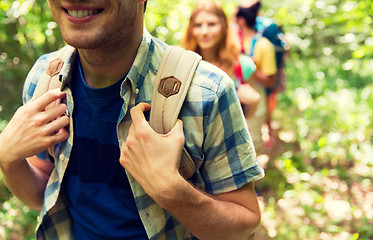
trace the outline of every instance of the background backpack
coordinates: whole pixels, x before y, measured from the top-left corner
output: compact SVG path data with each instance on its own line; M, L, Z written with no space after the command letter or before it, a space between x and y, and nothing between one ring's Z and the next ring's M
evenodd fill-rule
M251 49L250 56L253 56L255 44L262 37L266 37L273 45L275 49L276 63L277 68L276 81L275 85L271 88L267 88L267 92L271 92L271 90L277 89L278 92L284 91L286 88L286 77L283 70L284 66L285 58L285 53L291 48L286 40L283 32L279 26L274 22L274 20L268 17L260 16L256 16L256 22L255 29L257 33L252 43ZM242 44L242 51L245 52L245 51Z
M264 37L265 37L274 45L276 53L276 63L277 67L283 66L284 60L284 56L285 52L289 49L289 46L285 38L284 34L278 25L270 18L261 16L257 16L259 17L256 17L256 23L255 28L256 32L260 34Z

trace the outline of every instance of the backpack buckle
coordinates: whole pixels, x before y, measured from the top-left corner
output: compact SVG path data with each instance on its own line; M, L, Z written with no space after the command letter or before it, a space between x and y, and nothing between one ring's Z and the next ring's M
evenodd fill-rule
M181 87L181 81L176 78L172 76L170 77L166 77L161 79L160 82L158 89L158 92L162 94L163 96L167 98L179 92Z

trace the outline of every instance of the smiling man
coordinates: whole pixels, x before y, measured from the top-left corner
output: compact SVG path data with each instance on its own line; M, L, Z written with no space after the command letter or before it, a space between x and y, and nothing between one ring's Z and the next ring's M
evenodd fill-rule
M234 88L233 81L222 71L204 61L199 63L177 123L170 133L163 135L155 133L149 125L145 114L150 108L152 89L159 65L167 45L151 36L143 26L145 0L48 0L49 6L68 46L59 51L41 56L31 70L25 82L23 97L25 104L19 108L0 136L0 168L9 189L26 204L41 211L36 233L38 239L202 239L250 239L260 221L260 214L253 182L264 176L263 170L256 161L255 153ZM198 167L193 176L186 180L178 172L179 158L184 145ZM62 84L60 89L51 90L34 100L35 89L39 81L47 73L58 77ZM62 65L58 56L68 60Z

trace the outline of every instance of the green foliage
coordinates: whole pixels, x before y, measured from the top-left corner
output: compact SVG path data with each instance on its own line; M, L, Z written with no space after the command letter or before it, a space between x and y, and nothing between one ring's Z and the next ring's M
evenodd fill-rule
M48 9L47 1L37 0L31 0L15 1L5 0L1 2L0 9L0 79L1 86L0 93L0 120L8 119L21 104L21 97L23 82L27 73L35 61L43 52L47 52L55 50L63 45L62 39L56 25L52 20L51 15Z
M35 234L34 232L36 224L36 217L38 216L38 212L35 211L26 206L15 197L10 195L9 191L3 191L6 190L5 185L0 184L1 189L0 202L2 203L0 206L0 239L35 239Z
M258 239L373 239L372 225L373 219L372 195L373 183L373 78L373 31L372 27L373 3L369 0L290 0L286 1L262 0L263 6L262 14L274 18L282 27L291 46L289 57L286 63L286 73L288 77L287 90L279 96L278 106L273 116L278 126L278 134L281 141L276 147L277 153L272 155L266 170L266 177L256 185L263 200L262 225L258 232ZM0 131L4 128L11 116L21 104L21 95L23 82L28 71L39 56L44 53L56 50L64 45L59 31L48 10L47 0L1 0L0 8ZM145 16L145 24L149 32L167 43L178 45L183 35L189 19L189 15L196 1L178 0L180 1L150 0ZM5 186L0 175L0 239L32 239L37 213L25 206L10 193ZM228 15L233 13L240 0L229 1L222 1Z

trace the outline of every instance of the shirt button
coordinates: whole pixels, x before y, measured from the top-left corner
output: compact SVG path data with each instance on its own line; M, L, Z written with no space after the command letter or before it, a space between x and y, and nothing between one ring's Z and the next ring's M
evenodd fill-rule
M137 95L139 93L139 89L137 87L135 91L136 93Z

